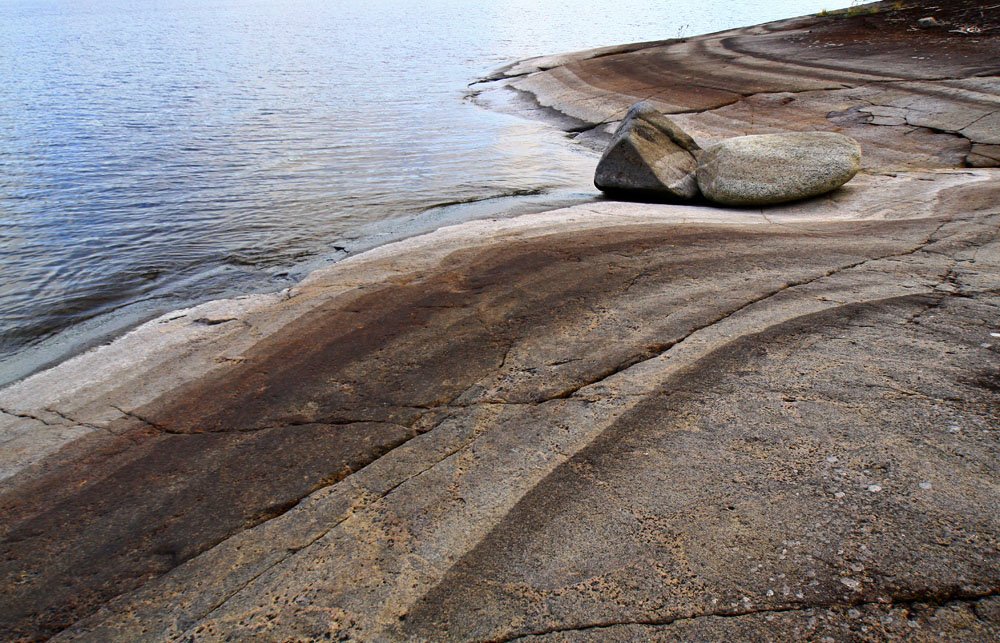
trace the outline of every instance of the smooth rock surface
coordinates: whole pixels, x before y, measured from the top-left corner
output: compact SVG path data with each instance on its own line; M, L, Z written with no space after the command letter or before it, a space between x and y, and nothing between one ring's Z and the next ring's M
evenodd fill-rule
M609 143L596 168L594 184L600 190L617 194L690 200L698 196L698 187L695 176L697 161L695 154L700 148L695 141L649 103L641 102L631 107Z
M845 136L829 132L770 134L738 137L721 142L710 148L701 155L697 169L697 181L702 194L711 201L725 205L742 206L772 205L820 195L840 187L855 176L860 169L861 149L857 142Z

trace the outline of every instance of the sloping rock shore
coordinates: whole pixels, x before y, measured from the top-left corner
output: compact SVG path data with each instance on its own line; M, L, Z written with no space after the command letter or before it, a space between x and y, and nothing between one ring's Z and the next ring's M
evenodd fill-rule
M885 2L827 16L799 18L698 37L576 53L524 61L499 72L491 79L506 78L501 91L512 89L530 97L535 108L520 111L549 119L555 112L580 141L601 149L633 103L647 101L705 146L730 137L788 131L836 130L860 141L867 168L910 168L1000 165L1000 61L997 57L1000 17L996 3L980 0L955 0L947 3ZM937 29L917 29L917 20L929 14L939 16L948 26ZM486 85L477 90L483 100L497 87ZM977 33L955 33L963 28L981 30Z
M0 391L0 640L268 640L448 640L823 639L995 640L1000 634L1000 240L1000 169L963 167L975 143L969 95L996 110L997 37L979 36L977 60L941 43L910 63L912 76L932 71L948 88L933 91L933 118L964 125L958 135L917 125L882 126L800 112L754 106L762 95L736 97L731 114L753 109L756 120L738 132L850 128L873 162L848 185L819 199L761 210L598 202L506 220L467 223L371 251L326 268L287 292L207 304L156 319L114 342ZM635 102L625 89L594 90L608 79L586 64L638 75L678 105L695 104L707 90L681 85L653 62L662 51L682 65L726 38L714 35L570 62L516 79L518 83L576 77L559 109ZM890 69L877 53L866 62L836 36L856 18L789 21L732 33L756 58L733 53L732 77L770 87L776 71L810 60L781 41L838 43L837 64ZM836 83L841 70L804 65L795 82ZM739 119L692 112L685 128L708 139L710 125ZM931 35L885 30L869 35L874 43ZM871 106L843 98L845 114Z

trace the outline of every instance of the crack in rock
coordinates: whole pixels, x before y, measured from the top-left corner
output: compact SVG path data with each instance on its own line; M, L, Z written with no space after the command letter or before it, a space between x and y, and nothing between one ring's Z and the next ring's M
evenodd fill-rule
M57 427L66 426L62 423L52 423L41 417L24 412L20 412L0 407L0 413L21 419L26 419L35 421L47 426L53 426Z
M362 503L351 506L343 517L298 547L286 550L286 554L277 559L215 603L208 611L196 617L194 621L202 621L210 619L214 613L218 611L237 595L246 589L266 573L321 540L359 512L386 498L406 483L420 477L464 450L486 431L485 427L473 433L464 441L419 471L405 477L378 495L366 497ZM349 476L330 485L316 489L280 514L271 518L267 522L275 520L292 510L307 497L350 478ZM446 422L452 416L446 416L437 423L428 432ZM366 468L364 467L350 475L355 475Z
M658 619L644 619L613 621L603 621L586 625L548 628L532 631L501 639L493 639L490 643L505 643L554 634L605 629L620 626L636 625L645 626L668 626L675 623L694 621L706 618L737 618L756 615L801 612L818 609L846 609L871 606L884 608L905 607L924 605L939 607L954 603L974 603L1000 596L1000 588L992 588L983 592L964 591L959 589L950 588L940 592L922 592L904 595L886 600L824 601L812 603L791 603L770 608L723 610Z

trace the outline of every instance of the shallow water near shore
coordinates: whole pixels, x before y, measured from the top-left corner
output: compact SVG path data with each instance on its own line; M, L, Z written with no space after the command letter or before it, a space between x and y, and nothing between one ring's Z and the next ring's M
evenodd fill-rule
M595 158L542 124L482 110L466 99L467 85L495 68L521 58L620 43L686 36L835 8L813 0L732 3L719 0L684 0L649 4L627 0L603 7L579 1L542 4L525 0L473 4L456 0L354 2L335 0L160 2L11 0L0 6L0 293L0 384L10 382L167 310L238 293L272 291L291 285L311 269L386 241L468 219L546 209L595 197L590 181Z

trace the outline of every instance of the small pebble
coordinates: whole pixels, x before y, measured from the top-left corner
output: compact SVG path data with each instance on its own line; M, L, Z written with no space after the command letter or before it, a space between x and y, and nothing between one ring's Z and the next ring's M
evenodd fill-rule
M868 492L878 492L882 491L882 487L880 485L876 484L872 484L867 487Z
M933 487L932 486L931 482L927 481L922 481L924 482L919 483L919 487L925 490L929 490Z
M837 492L835 493L834 494L835 498L840 499L846 496L845 492Z
M854 579L844 577L840 579L840 582L852 590L857 591L861 588L861 582Z
M838 462L838 460L837 456L830 456L825 459L829 463L834 463Z
M1000 338L1000 332L992 332L991 331L990 336L996 338Z

